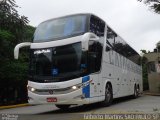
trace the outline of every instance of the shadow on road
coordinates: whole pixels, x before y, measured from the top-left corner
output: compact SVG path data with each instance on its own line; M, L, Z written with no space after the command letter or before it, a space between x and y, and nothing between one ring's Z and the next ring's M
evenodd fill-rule
M41 113L41 115L44 114L59 114L70 113L74 113L87 112L92 111L103 108L105 107L100 103L96 103L92 104L79 106L70 106L72 107L66 110L62 110L60 109L52 111ZM131 96L127 96L129 97L125 97L114 99L112 105L108 107L112 107L114 105L130 101L135 100L131 98L133 97Z

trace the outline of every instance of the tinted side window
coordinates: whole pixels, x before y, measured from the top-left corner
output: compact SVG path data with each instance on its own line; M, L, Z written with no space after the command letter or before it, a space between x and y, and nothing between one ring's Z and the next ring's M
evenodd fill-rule
M115 32L109 27L107 27L107 38L106 42L108 46L109 46L113 49L114 49L115 39L116 35L117 36Z
M102 48L103 48L101 44L98 42L93 41L89 41L89 63L88 61L89 65L89 69L90 73L92 73L100 71L101 66L102 52Z
M118 35L115 39L114 50L120 54L127 58L135 63L137 63L138 65L139 61L139 56L137 52L131 47L119 36Z
M96 35L100 37L104 36L105 22L98 18L99 17L91 16L90 21L90 32L92 32L96 34Z
M121 37L117 36L116 38L115 36L115 42L114 47L115 51L124 56L127 57L127 51L128 45L126 43Z
M137 63L138 65L139 61L139 56L137 52L131 47L119 36L109 27L107 27L107 38L106 43L107 41L106 51L109 50L109 47L118 53L134 62L135 63Z

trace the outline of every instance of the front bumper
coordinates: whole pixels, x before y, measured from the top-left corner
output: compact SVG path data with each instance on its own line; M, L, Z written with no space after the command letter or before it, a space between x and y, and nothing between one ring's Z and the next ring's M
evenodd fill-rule
M71 104L78 105L85 104L89 104L89 98L85 98L84 96L86 96L82 93L82 89L78 89L78 90L65 94L58 94L46 95L42 95L34 93L30 91L28 91L28 100L29 104ZM58 99L54 102L49 102L48 103L47 98L54 98Z

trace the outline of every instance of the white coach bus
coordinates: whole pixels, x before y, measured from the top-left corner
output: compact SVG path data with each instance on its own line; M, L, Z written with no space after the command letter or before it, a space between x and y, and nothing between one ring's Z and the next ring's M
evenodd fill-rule
M88 104L98 102L102 102L106 106L110 105L114 98L122 97L132 95L136 98L142 91L142 70L140 64L140 57L138 53L133 49L100 18L92 14L77 14L73 15L67 16L51 19L41 23L37 28L34 34L33 43L26 42L18 44L15 48L14 53L15 59L18 59L19 53L19 48L29 46L30 48L30 61L28 87L28 102L31 104L41 104L48 103L55 104L58 108L63 109L69 108L71 104L72 105L77 105Z

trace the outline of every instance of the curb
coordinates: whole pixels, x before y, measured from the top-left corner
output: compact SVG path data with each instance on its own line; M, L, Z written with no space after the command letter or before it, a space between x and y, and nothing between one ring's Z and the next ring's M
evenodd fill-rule
M145 94L145 92L142 94L147 95L156 96L160 96L160 94L156 93L152 93L146 92Z
M19 107L29 106L29 104L27 103L25 103L23 104L12 105L6 106L0 106L0 111L2 109L6 109Z

